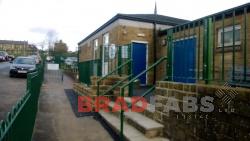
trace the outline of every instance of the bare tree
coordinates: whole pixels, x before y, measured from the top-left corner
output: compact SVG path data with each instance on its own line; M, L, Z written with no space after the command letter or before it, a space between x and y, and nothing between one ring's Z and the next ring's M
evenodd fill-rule
M48 46L48 47L49 55L51 51L54 51L54 45L57 40L57 35L58 35L56 31L52 29L48 30L48 32L46 34L46 39L45 39Z
M66 42L65 44L61 39L60 41L55 43L54 46L54 53L67 53L68 49L67 44L66 46Z

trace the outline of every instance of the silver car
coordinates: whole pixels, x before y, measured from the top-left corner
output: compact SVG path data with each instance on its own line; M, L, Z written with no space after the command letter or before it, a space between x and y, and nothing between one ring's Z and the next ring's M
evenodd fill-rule
M9 74L10 77L21 75L28 75L26 74L32 72L36 71L36 62L34 58L30 57L18 57L16 58L15 58L13 62L9 62L11 63Z

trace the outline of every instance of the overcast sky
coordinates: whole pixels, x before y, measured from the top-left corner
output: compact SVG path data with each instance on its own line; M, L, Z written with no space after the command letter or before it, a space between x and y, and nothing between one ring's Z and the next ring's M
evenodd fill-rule
M150 14L154 12L154 7L155 1L157 2L157 8L158 14L180 18L190 20L192 20L211 14L249 2L249 0L4 0L0 0L0 40L27 40L31 43L39 45L45 38L48 31L52 30L57 33L58 39L61 39L68 44L70 50L75 50L77 46L77 43L103 24L118 13L137 14Z

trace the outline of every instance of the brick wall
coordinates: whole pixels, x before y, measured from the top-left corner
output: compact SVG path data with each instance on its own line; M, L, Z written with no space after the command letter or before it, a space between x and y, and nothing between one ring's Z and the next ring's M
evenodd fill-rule
M183 111L183 104L188 101L183 101L183 96L191 96L198 99L197 105L200 109L201 105L201 98L207 96L211 97L214 99L212 103L214 106L214 111L206 113L199 111L191 113L189 112L177 112L173 111L167 112L165 108L161 106L156 107L155 115L154 118L159 122L164 124L164 135L169 137L175 141L187 141L206 140L233 141L235 140L246 141L250 140L250 101L250 89L238 88L231 88L227 86L210 85L196 84L191 84L171 82L162 81L157 83L157 87L155 93L156 101L156 105L165 105L170 99L168 98L175 98L179 106L181 111ZM226 102L225 99L230 93L231 95L233 91L235 93L234 97L231 97L229 106ZM218 93L219 91L223 93L222 98Z
M22 56L31 55L37 52L37 48L31 47L28 46L30 45L26 43L20 44L16 44L13 42L14 43L5 44L1 44L0 42L0 51L6 51L9 55L13 55L17 57L18 56Z

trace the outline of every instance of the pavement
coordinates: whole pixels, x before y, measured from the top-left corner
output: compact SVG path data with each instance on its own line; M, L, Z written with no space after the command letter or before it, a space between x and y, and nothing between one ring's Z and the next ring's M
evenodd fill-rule
M4 119L6 117L7 113L11 111L12 106L14 106L20 98L21 96L25 94L26 88L26 78L10 78L9 75L9 69L10 63L8 62L0 62L0 121Z
M37 116L35 128L34 127L33 141L101 141L99 140L106 141L112 141L113 139L109 134L98 121L96 121L93 117L89 116L77 118L74 114L71 107L70 103L68 100L64 90L73 88L73 81L69 76L64 75L63 84L61 81L61 77L60 73L47 72L45 75L45 82L42 88L40 96L39 105L39 110Z

